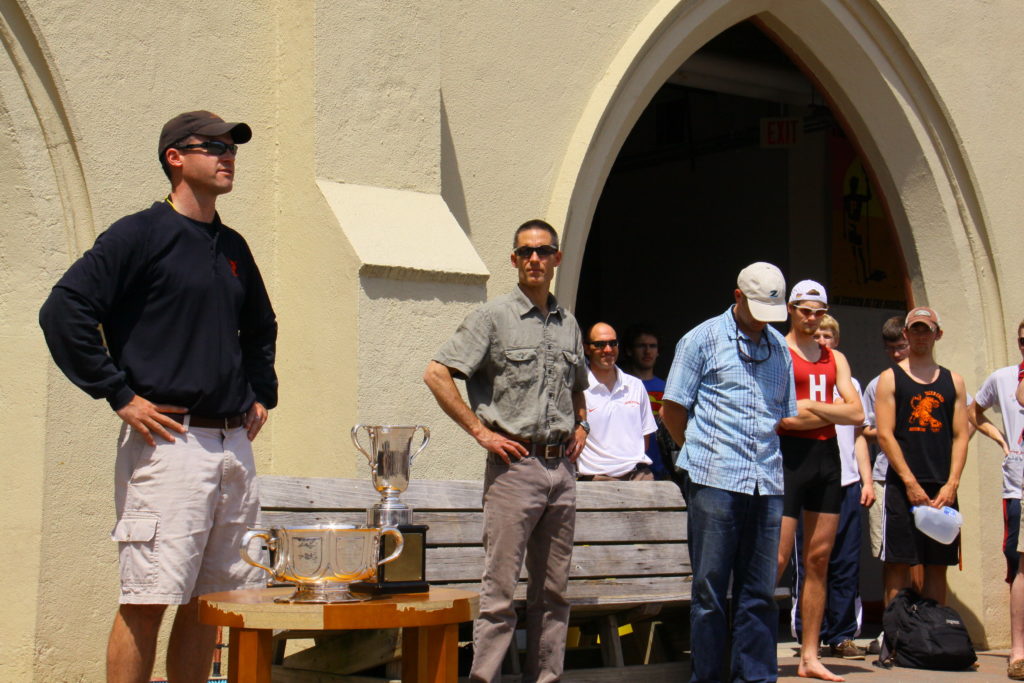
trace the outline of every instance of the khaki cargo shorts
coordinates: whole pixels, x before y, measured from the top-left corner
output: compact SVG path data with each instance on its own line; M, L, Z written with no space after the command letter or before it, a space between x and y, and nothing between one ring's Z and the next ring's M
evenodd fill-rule
M247 528L255 525L258 512L258 494L253 452L244 428L228 429L189 427L186 434L173 433L176 441L168 443L157 436L157 445L151 448L136 431L123 424L119 438L115 476L115 499L117 522L110 536L119 546L121 589L120 603L140 604L183 604L204 593L265 586L265 573L240 559L239 543Z

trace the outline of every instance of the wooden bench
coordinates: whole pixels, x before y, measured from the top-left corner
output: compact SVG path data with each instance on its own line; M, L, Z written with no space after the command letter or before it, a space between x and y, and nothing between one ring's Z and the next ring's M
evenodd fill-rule
M651 621L667 610L676 610L689 604L691 574L686 542L686 511L681 493L673 482L650 482L579 482L577 490L577 521L568 596L572 606L572 624L581 627L586 642L587 634L600 636L601 672L614 675L609 679L593 670L587 675L567 668L564 680L626 680L626 662L619 627L629 624L647 640L640 658L646 665L652 640ZM401 499L415 509L415 523L428 524L426 579L433 585L479 590L483 564L481 481L414 480ZM325 479L276 476L260 476L261 526L287 526L330 523L365 524L365 509L379 499L368 479ZM643 674L649 681L678 680L688 668L684 662L673 661L643 666ZM525 607L525 571L516 593L518 609ZM509 656L506 669L517 675L518 657Z

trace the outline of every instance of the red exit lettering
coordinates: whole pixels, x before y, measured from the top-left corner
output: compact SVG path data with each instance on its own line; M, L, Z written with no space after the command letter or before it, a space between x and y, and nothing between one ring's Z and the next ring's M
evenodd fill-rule
M761 123L761 147L766 148L794 147L797 143L801 122L799 118L762 118Z

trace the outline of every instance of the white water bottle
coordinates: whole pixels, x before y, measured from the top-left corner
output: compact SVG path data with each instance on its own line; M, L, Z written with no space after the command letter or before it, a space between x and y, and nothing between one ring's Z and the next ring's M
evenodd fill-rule
M956 510L947 506L940 509L928 506L913 506L912 511L915 524L921 532L940 543L948 545L954 541L958 534L963 521L961 514Z

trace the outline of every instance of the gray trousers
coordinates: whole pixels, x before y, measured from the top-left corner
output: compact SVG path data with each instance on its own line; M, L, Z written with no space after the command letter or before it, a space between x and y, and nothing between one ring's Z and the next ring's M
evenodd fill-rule
M515 589L525 559L528 575L527 600L527 654L522 683L553 683L561 678L570 609L566 594L574 533L576 496L574 467L565 457L550 461L530 457L506 465L495 456L488 455L483 492L485 565L480 598L480 613L474 624L474 655L470 681L492 683L500 681L502 660L514 636L516 617L513 601Z

